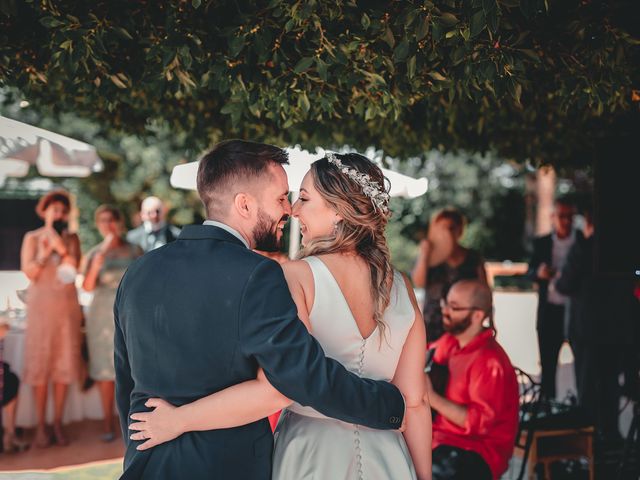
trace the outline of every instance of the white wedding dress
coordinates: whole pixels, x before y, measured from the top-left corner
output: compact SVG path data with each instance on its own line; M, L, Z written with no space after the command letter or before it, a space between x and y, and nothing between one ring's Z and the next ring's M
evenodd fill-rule
M312 408L294 403L283 412L275 434L273 480L403 480L416 478L414 467L402 434L393 430L375 430L326 417ZM305 258L311 268L315 284L315 299L310 314L312 333L322 346L326 355L339 361L349 370L362 377L389 381L393 378L406 338L416 318L402 275L395 271L391 295L391 302L384 315L386 330L381 342L378 327L366 340L362 337L346 300L328 267L317 257Z

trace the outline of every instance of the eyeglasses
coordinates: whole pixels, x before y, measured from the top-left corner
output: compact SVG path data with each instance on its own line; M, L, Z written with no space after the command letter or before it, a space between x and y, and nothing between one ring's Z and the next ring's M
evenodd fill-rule
M441 299L440 302L440 306L441 310L445 310L446 309L450 310L454 312L464 311L475 310L484 310L476 306L465 307L453 306L449 305L446 299Z

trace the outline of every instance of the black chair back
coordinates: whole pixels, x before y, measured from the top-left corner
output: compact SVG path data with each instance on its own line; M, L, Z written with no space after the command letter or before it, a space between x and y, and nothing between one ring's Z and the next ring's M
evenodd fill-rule
M541 399L541 384L535 381L530 375L518 368L514 367L519 387L519 406L520 404L518 433L515 442L515 447L523 450L522 463L517 480L522 480L524 477L527 463L535 431L536 423L540 410L542 404Z

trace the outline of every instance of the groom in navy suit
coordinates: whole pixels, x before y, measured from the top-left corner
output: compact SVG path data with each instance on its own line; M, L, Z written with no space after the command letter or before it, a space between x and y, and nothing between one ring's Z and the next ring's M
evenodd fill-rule
M327 357L299 319L280 265L250 250L276 250L291 209L288 199L288 183L282 164L287 163L287 152L274 146L236 140L219 143L200 160L197 179L198 191L206 209L208 220L202 225L185 227L176 241L146 254L130 266L119 287L114 308L116 326L115 341L116 396L124 440L126 444L123 479L204 479L265 480L271 477L272 434L267 419L236 428L188 433L145 452L136 450L139 443L129 440L129 414L146 410L145 403L150 397L160 397L176 405L183 405L227 387L256 377L258 367L262 367L271 384L287 397L337 419L379 429L398 429L404 416L404 400L396 387L386 382L361 379Z

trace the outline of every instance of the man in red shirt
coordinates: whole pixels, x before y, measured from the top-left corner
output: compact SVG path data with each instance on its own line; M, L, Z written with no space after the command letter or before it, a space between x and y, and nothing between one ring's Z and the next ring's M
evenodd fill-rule
M442 303L443 323L446 333L429 347L435 347L434 363L447 366L449 376L444 397L435 392L427 374L427 393L431 406L437 413L433 426L433 480L455 479L497 480L507 468L513 449L518 426L519 393L515 373L507 355L495 339L495 331L492 324L492 296L490 288L484 283L474 280L462 280L452 286Z

